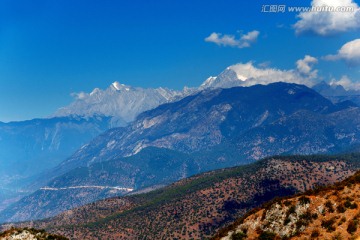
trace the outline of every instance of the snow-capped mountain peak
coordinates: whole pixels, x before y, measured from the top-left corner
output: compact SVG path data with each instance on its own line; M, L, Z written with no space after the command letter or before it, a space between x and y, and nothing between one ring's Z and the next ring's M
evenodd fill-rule
M221 73L216 77L211 76L206 80L204 82L199 88L199 89L214 88L229 88L237 86L240 86L242 81L239 81L238 73L237 73L230 67L228 67Z
M183 97L192 93L194 91L177 91L164 88L147 88L133 87L117 82L113 82L106 90L96 88L90 93L80 92L82 93L72 94L77 97L74 102L67 106L59 109L57 111L53 116L63 116L76 115L88 117L95 115L101 115L113 117L116 122L115 125L122 126L129 122L133 121L137 115L143 112L154 108L161 104L169 102Z
M115 81L106 89L95 88L91 93L86 93L82 92L73 94L76 98L74 102L68 106L59 109L53 116L66 116L70 115L93 116L94 114L114 117L124 124L134 120L138 114L156 107L161 104L171 102L205 89L218 88L230 88L240 86L244 86L248 87L253 85L260 84L266 85L270 83L282 81L283 82L311 85L311 79L305 77L294 70L282 70L274 68L261 67L255 66L252 62L236 64L228 67L217 76L211 76L204 81L198 88L190 88L184 87L183 91L178 91L160 87L158 88L148 88L134 87Z
M243 86L247 87L259 84L266 85L276 82L281 82L294 83L309 86L313 86L313 81L314 75L305 75L295 69L285 70L280 69L254 65L251 61L246 63L240 63L227 67L223 72L218 75L216 79L212 79L205 81L201 88L229 88L239 86Z
M126 91L130 91L130 86L128 86L124 84L122 84L120 83L116 81L111 84L111 88L118 91L124 90Z
M210 86L213 85L213 84L217 77L211 76L205 80L201 85L200 88L205 88Z
M90 94L90 96L94 95L102 91L98 88L95 88Z

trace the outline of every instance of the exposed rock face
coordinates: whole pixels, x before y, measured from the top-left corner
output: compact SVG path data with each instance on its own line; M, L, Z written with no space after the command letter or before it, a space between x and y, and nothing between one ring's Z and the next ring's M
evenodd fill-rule
M23 229L12 228L12 229L6 231L2 233L0 233L0 239L3 240L44 240L48 239L59 240L68 240L65 237L57 235L49 234L42 230L30 229L27 228Z
M357 239L360 235L359 220L360 222L360 172L357 172L355 175L344 181L335 185L327 187L321 190L311 191L299 196L284 199L269 203L259 210L252 211L248 216L240 220L232 226L230 231L219 235L226 235L220 239L224 240L236 239L236 237L249 240L262 239L266 236L270 239L284 238L291 239Z

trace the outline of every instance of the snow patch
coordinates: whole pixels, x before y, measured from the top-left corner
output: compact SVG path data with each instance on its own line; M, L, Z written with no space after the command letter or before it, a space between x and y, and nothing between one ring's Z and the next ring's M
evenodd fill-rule
M107 148L111 148L111 150L114 146L116 142L117 141L113 140L107 143Z
M211 76L205 80L201 85L200 87L204 87L211 86L217 78L218 77Z
M90 94L90 96L92 96L102 91L98 88L95 88Z
M120 90L124 85L125 84L120 84L120 83L116 81L117 82L113 82L112 85L116 90Z
M293 89L290 89L288 92L288 94L293 95L296 93Z
M267 109L262 115L255 125L253 126L255 127L259 126L267 119L269 115L269 111Z
M138 153L143 149L148 146L145 144L142 143L144 142L139 142L133 150L133 153L134 155Z

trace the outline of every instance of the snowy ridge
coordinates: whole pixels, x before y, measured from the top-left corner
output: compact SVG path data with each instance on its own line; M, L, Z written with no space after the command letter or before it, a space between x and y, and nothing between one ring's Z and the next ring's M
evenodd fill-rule
M115 122L114 126L123 126L137 118L135 117L142 112L152 109L164 103L170 102L188 95L194 91L177 91L164 88L147 88L133 87L117 82L113 82L108 88L104 90L96 88L90 93L81 93L75 94L76 100L68 106L58 109L53 116L63 116L76 115L88 117L95 115L103 115L113 117Z
M96 88L90 93L86 93L82 92L73 94L76 100L69 105L58 109L52 117L56 117L76 115L80 116L89 117L96 115L108 116L113 118L112 127L120 126L124 126L133 121L142 112L153 109L162 104L176 101L195 93L206 89L223 88L230 88L240 86L247 87L259 84L267 85L276 82L282 82L302 84L309 86L314 85L310 76L303 76L299 71L293 70L282 70L273 68L257 67L251 62L236 64L228 67L217 76L210 76L198 88L188 88L186 87L182 90L174 90L166 88L149 88L133 87L117 82L113 82L108 88L104 90ZM322 91L324 87L320 86Z

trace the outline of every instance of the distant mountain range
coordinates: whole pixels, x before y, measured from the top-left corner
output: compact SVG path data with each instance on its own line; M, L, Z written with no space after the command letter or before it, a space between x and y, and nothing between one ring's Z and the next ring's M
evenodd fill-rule
M359 142L359 118L360 110L354 103L334 104L316 92L302 85L283 83L274 83L267 85L257 85L250 87L239 87L227 89L221 89L205 90L176 102L162 105L157 108L140 114L136 120L124 128L113 128L89 143L60 165L61 169L76 164L75 166L85 166L89 163L101 162L120 157L133 155L150 146L175 150L189 153L204 150L209 150L221 144L234 144L240 147L250 143L247 152L241 150L243 160L255 160L270 155L286 153L317 153L336 152ZM284 139L287 135L288 139Z
M177 91L164 88L147 88L133 87L115 82L106 89L104 90L97 88L90 93L82 93L78 94L76 100L68 106L58 109L53 116L58 117L75 115L80 116L90 117L94 115L100 115L112 117L114 122L119 126L124 126L135 119L137 115L143 112L154 108L162 104L176 100L188 95L195 91L195 89L184 88L184 91Z
M46 214L42 211L36 212L34 204L43 195L37 192L4 211L3 219L25 219L32 217L52 216L60 211L106 197L125 194L131 189L139 190L148 187L161 186L200 172L247 163L269 156L279 154L337 153L360 147L359 136L360 123L357 91L347 91L341 86L330 85L323 82L316 85L311 89L306 86L288 83L273 83L266 85L253 85L257 82L251 78L236 65L228 68L216 77L210 77L198 88L185 88L181 92L162 88L150 89L136 88L115 82L105 90L95 89L90 93L80 93L72 104L58 110L51 118L7 123L0 123L0 150L1 176L0 210L40 187L46 186L48 190L41 190L49 198L58 198L63 192L55 190L49 194L50 189L68 189L70 196L83 196L70 204L65 202L60 206L55 200L53 205L46 208ZM29 209L27 216L18 216L15 210L26 206L25 201ZM162 159L158 164L153 162ZM269 82L276 82L270 78Z
M162 104L173 102L206 89L229 88L242 86L247 87L259 84L267 84L277 82L282 80L295 83L299 83L299 81L284 79L267 79L266 75L258 77L261 79L254 79L251 73L252 69L247 69L245 65L232 65L227 68L217 76L206 79L199 87L189 88L186 87L182 90L173 90L165 88L148 88L134 87L116 82L112 83L107 89L103 89L96 88L90 93L83 92L76 94L74 102L57 110L51 117L60 117L72 115L90 117L94 115L99 115L108 116L113 118L113 126L124 126L136 119L140 113L153 109ZM360 91L351 90L347 91L340 85L331 85L323 81L311 87L317 92L335 102L350 100L360 105Z
M323 81L313 86L314 91L315 90L324 96L328 98L334 102L349 101L351 101L355 103L360 106L360 91L358 90L345 90L343 86L339 85L331 85Z
M152 110L140 114L136 120L125 127L110 129L82 147L70 157L54 168L44 173L36 181L32 182L32 188L46 186L9 207L0 213L0 219L13 221L52 216L64 210L106 197L127 193L126 189L140 190L149 187L167 184L194 174L223 167L229 167L247 163L272 155L291 154L338 153L360 144L360 109L354 103L334 104L307 86L285 83L275 83L267 85L257 85L250 87L238 87L226 89L208 89L175 102L162 105ZM103 186L99 188L93 186Z

